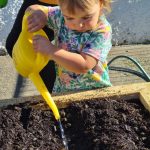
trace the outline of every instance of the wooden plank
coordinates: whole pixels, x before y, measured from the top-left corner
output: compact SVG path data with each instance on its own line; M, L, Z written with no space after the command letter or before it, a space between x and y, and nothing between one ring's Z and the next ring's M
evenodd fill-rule
M139 98L140 92L141 91L145 91L143 90L147 89L147 85L149 85L150 87L150 83L136 83L138 84L133 84L117 86L110 87L102 89L98 89L87 91L76 93L64 95L56 96L55 95L54 99L58 107L67 107L70 103L75 102L87 100L93 100L99 98L99 99L110 98L121 98L130 99L131 97L134 98Z
M134 98L138 98L142 100L142 102L146 108L147 109L149 110L149 107L148 107L150 103L149 92L150 83L146 82L148 83L142 83L132 84L126 85L116 86L100 89L91 90L87 91L72 93L67 93L69 94L63 93L60 95L52 95L55 102L58 107L58 108L62 108L66 107L70 104L74 102L84 101L87 100L102 99L106 99L106 98L110 99L115 98L119 99L123 98L127 100L128 99ZM9 99L0 100L0 107L6 106L12 104L17 104L28 101L35 103L36 102L39 104L33 105L38 109L49 109L45 103L42 102L44 102L43 98L39 95L37 96L32 96L24 97Z
M148 86L143 90L140 92L140 98L141 102L148 111L150 112L150 85L146 85Z

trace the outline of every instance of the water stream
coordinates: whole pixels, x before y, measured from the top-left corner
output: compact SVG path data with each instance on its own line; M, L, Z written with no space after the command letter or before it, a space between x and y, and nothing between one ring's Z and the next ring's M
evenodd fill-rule
M65 148L65 150L69 150L68 147L68 143L66 137L64 133L64 129L60 120L57 120L60 131L61 136L63 144Z

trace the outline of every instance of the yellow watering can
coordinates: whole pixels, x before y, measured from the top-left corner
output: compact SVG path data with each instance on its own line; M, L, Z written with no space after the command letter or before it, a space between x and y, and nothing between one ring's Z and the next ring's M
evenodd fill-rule
M49 58L39 53L36 53L33 48L32 43L32 37L36 34L44 36L48 38L44 31L42 29L34 33L31 33L27 31L27 17L31 14L28 12L26 12L23 18L22 26L22 30L17 41L14 46L12 55L13 59L16 69L20 75L21 74L24 77L28 77L34 84L49 106L52 110L57 121L58 119L59 121L60 117L59 112L51 96L44 83L39 74L40 71L45 67L49 60Z

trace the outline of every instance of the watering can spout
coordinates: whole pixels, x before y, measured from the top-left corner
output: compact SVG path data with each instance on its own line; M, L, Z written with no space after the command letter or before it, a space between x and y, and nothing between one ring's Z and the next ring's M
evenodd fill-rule
M17 41L14 46L13 49L12 55L14 64L16 69L18 72L20 74L25 77L28 77L34 84L47 103L48 105L52 110L56 119L59 120L60 118L58 110L53 100L44 83L39 74L39 73L47 64L49 60L49 58L48 57L34 51L32 44L32 39L33 35L38 34L44 36L48 38L46 34L42 29L38 31L35 33L31 33L27 31L27 17L31 14L27 12L26 12L23 18L22 26L22 30Z
M60 116L57 108L52 98L45 85L43 82L43 81L38 73L33 73L29 75L29 77L36 87L43 97L49 106L52 110L54 114L56 120L59 120L60 118Z

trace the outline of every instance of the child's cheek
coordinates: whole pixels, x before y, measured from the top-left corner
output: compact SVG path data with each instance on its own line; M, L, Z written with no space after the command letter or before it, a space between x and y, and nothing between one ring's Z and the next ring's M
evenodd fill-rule
M66 20L65 22L65 26L69 27L68 26L68 24Z
M85 23L86 27L91 28L95 25L94 24L92 21L86 21Z
M65 24L67 27L71 29L72 27L72 23L70 23L66 21Z
M96 27L97 23L96 21L92 20L93 21L88 21L87 20L86 25L88 28L92 28Z

